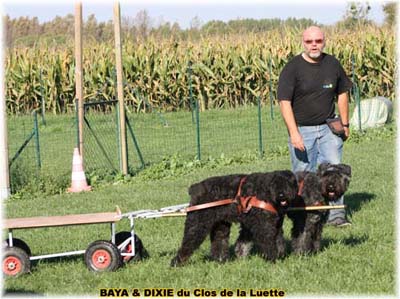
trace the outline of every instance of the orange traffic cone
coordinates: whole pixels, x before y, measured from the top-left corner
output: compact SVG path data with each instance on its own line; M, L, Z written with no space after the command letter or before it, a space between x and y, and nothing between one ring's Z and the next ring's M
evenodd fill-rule
M66 191L71 193L85 191L89 191L92 189L91 186L88 186L86 180L85 174L83 168L83 164L81 155L79 154L79 150L78 148L74 148L73 161L72 166L72 170L71 187Z

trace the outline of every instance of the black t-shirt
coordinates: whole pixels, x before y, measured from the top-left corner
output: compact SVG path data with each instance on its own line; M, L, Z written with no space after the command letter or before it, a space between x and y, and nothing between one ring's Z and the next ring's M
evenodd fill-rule
M323 53L321 60L317 63L311 63L306 61L301 54L294 57L283 69L279 77L278 90L278 100L290 100L297 125L306 126L317 125L325 123L326 119L334 116L336 96L351 89L352 83L346 75L338 60L331 55Z

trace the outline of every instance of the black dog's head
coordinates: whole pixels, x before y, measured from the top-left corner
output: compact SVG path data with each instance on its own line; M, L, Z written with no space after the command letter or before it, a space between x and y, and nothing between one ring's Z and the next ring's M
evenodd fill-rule
M295 175L290 171L284 170L286 171L277 171L273 172L273 177L269 186L271 197L270 199L276 207L285 208L289 206L295 198L297 194L297 188L298 190L297 181Z
M338 199L346 192L350 182L351 174L351 167L345 164L339 164L321 163L318 169L317 174L320 179L321 185L321 190L322 196L326 199L330 201L334 201Z

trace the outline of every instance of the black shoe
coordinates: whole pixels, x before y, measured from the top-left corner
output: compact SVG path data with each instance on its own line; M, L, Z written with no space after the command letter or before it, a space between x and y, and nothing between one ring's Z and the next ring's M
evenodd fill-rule
M351 223L351 222L344 218L335 218L335 219L328 221L327 224L328 225L336 227L345 227L353 225Z

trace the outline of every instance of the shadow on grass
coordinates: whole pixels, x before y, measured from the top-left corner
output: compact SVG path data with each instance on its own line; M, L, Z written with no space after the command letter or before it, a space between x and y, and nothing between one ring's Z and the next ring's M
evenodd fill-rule
M364 234L359 236L354 236L352 235L346 238L342 239L323 238L321 241L321 251L323 251L327 249L334 244L339 243L343 243L345 246L352 247L358 246L364 243L368 240L368 235Z
M290 239L285 239L285 250L284 255L276 259L280 260L284 260L289 257L290 254L291 256L291 243ZM235 251L235 244L232 244L229 248L230 260L246 259L246 256L241 257L237 257ZM248 256L258 256L261 258L263 258L262 253L261 255L259 248L256 246L258 245L253 244L248 254Z
M368 235L364 234L363 235L357 236L352 235L346 238L342 239L325 238L323 237L321 241L321 250L317 253L306 255L304 256L311 256L319 254L327 249L334 244L341 243L349 247L353 247L358 246L368 241ZM243 259L247 257L236 257L235 252L234 244L229 246L229 258L223 262L219 262L213 259L209 254L205 254L202 258L202 262L213 262L222 264L231 262L239 259ZM290 240L285 240L286 246L285 255L279 258L280 261L284 260L293 254L291 250ZM248 256L261 256L257 246L254 245L249 252ZM166 252L166 251L161 254L161 256L166 256L170 255L173 256L177 252ZM190 259L188 263L190 263Z
M362 205L372 200L376 197L375 194L364 192L360 192L362 193L353 193L346 195L345 196L345 203L347 207L347 211L350 216L351 216L355 213L361 209Z
M80 255L75 255L60 257L55 257L42 259L31 261L31 268L34 271L42 266L41 265L60 263L64 262L83 261L84 263L84 254L78 254Z
M369 239L367 235L365 234L364 234L360 236L351 236L343 240L344 245L352 247L360 245L360 244L364 243Z
M319 252L312 254L307 255L312 256L320 253L326 250L334 244L341 243L349 247L353 247L358 246L368 241L368 234L362 234L364 235L356 236L352 235L344 239L340 238L341 239L326 238L322 237L321 244L321 248ZM279 260L284 260L290 256L293 255L290 242L290 238L285 240L286 246L285 255L279 258ZM249 253L249 256L260 256L260 252L254 244ZM236 258L234 249L234 245L229 247L230 257L229 261L241 258Z
M72 262L81 261L84 265L89 272L89 270L85 263L84 255L82 254L83 255L78 255L62 257L57 257L38 260L32 261L31 267L31 271L40 271L40 268L47 264L48 265L64 262L62 263L68 263ZM146 255L142 257L137 259L133 258L127 261L125 261L121 264L121 268L125 267L129 264L133 264L147 260L150 257L146 251ZM6 290L6 293L11 293L8 295L14 295L13 290Z

